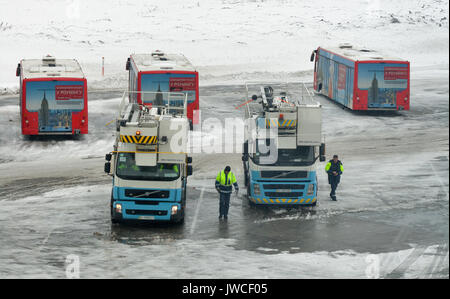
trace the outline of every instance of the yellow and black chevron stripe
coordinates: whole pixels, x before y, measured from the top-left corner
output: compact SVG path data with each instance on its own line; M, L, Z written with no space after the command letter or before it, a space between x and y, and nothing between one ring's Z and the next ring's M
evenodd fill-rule
M257 204L312 204L316 202L317 200L316 198L312 198L292 199L280 199L260 198L256 198L250 197L251 201Z
M282 128L287 128L285 127L291 128L296 126L297 124L297 120L292 120L286 119L281 121L279 120L266 119L266 127L270 128L272 126Z
M158 137L156 136L142 136L124 135L120 135L120 141L124 143L128 143L145 144L157 144L158 140Z

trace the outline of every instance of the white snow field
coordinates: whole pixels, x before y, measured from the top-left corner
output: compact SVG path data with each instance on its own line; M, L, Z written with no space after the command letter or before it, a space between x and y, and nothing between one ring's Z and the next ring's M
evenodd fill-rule
M318 46L335 46L340 43L347 42L367 47L410 60L414 69L421 66L448 65L449 27L448 23L449 5L447 0L350 0L346 1L324 0L173 0L169 1L141 0L103 0L99 1L77 0L30 0L14 1L0 0L0 89L4 93L17 90L18 81L14 76L17 63L24 58L39 58L47 54L79 60L89 80L89 86L99 88L126 87L125 62L130 53L148 52L157 49L185 54L198 68L201 73L201 84L222 84L226 82L242 83L243 79L268 78L296 78L312 68L309 59L311 51ZM105 57L105 78L101 77L101 57Z
M449 2L436 0L359 1L217 0L174 0L170 1L118 0L103 1L71 0L14 1L0 0L0 203L0 278L64 278L68 257L75 255L80 259L80 278L449 278L449 195L448 157L449 83ZM126 59L130 53L149 52L155 49L185 54L198 68L201 78L200 103L203 118L236 117L236 106L243 102L244 80L295 80L312 81L311 51L319 46L335 45L345 42L366 46L411 61L411 110L391 115L356 113L343 109L320 95L314 98L322 104L328 155L338 152L345 165L345 172L338 190L339 202L331 202L323 163L319 165L319 205L313 209L256 209L249 207L243 193L232 200L229 224L218 224L214 178L223 163L231 165L243 186L241 154L194 154L194 175L189 178L186 223L182 226L134 227L111 225L109 211L111 178L103 173L104 154L112 149L114 134L113 121L120 99L119 91L127 87ZM19 109L17 102L18 80L15 76L16 65L22 58L39 58L47 54L79 60L89 81L89 134L80 140L26 140L20 135ZM193 148L199 148L201 137L220 136L220 131L191 132ZM106 62L105 77L100 76L102 56Z

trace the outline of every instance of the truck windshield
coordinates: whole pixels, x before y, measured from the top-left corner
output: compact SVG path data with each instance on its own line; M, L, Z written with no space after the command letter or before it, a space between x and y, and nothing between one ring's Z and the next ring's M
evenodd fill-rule
M173 164L159 163L155 166L140 166L136 165L135 160L135 153L118 153L117 161L116 166L116 175L120 178L128 180L138 180L161 181L170 181L177 180L180 175L180 164Z
M278 149L278 156L276 162L270 164L264 163L263 157L267 158L267 157L271 156L271 152L264 152L258 145L259 142L257 142L256 151L252 158L253 162L258 165L275 166L308 166L314 164L315 160L314 155L314 146L299 146L295 149Z

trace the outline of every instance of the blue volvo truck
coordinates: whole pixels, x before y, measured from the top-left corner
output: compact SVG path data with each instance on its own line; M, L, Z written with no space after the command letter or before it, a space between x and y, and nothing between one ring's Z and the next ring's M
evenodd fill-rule
M242 157L248 198L251 205L283 205L294 206L304 205L315 206L317 202L317 195L318 187L316 168L319 161L325 161L325 145L322 141L322 134L321 130L322 120L320 103L316 102L304 83L293 86L297 93L290 93L281 84L275 85L257 85L257 91L246 104L245 111L246 124L244 149ZM256 87L246 83L247 99L251 89Z
M187 154L187 136L189 128L189 123L186 113L187 99L185 94L154 92L147 92L145 96L154 98L155 102L151 106L139 104L133 100L133 95L126 91L119 110L120 112L116 122L116 137L113 151L106 155L105 172L113 176L113 185L110 204L111 212L111 219L113 223L129 221L183 222L185 213L187 179L192 173L191 158ZM177 106L170 106L174 102L178 102ZM181 102L185 105L179 105L181 97Z

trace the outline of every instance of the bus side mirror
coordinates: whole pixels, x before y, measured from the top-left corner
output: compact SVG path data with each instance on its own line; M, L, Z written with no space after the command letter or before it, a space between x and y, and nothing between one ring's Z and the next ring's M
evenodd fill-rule
M21 74L21 67L20 63L19 63L16 70L16 75L18 78Z
M258 96L257 95L253 95L252 97L252 101L256 101L258 98Z
M317 51L313 51L310 58L310 61L313 62L315 58L315 52Z
M248 155L244 154L242 157L242 161L245 162L247 162L249 158Z
M110 154L106 154L105 156L105 160L109 162L110 160L111 162L112 155Z
M104 166L104 172L108 174L110 173L111 169L111 164L110 162L106 162Z
M192 157L187 157L187 164L191 164L193 160L192 161Z
M188 167L187 165L187 176L191 176L193 173L193 168L190 164Z
M128 58L126 64L126 70L129 71L130 69L130 58Z

